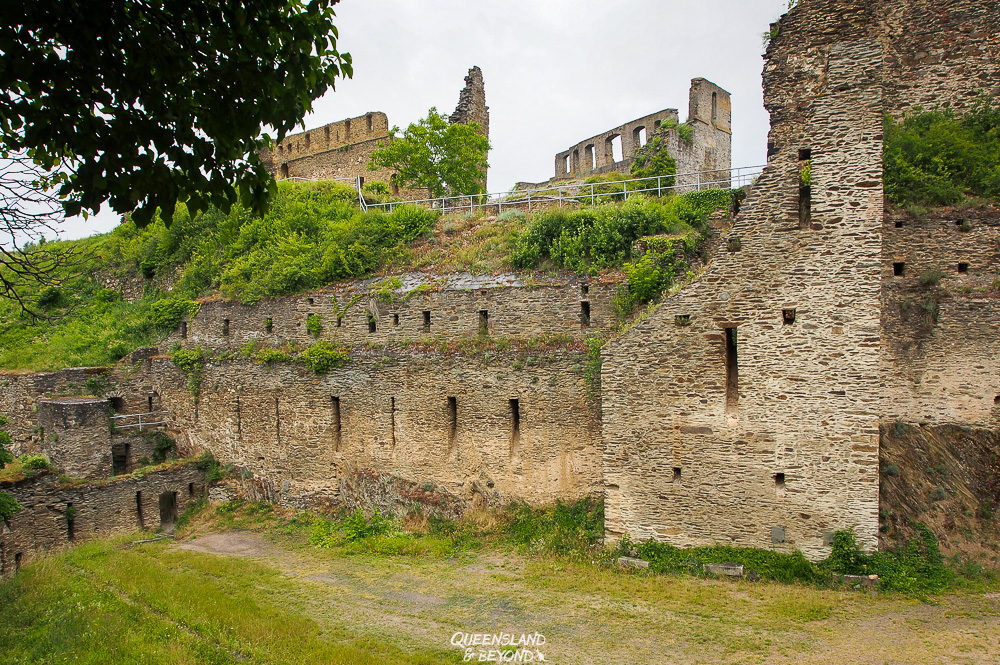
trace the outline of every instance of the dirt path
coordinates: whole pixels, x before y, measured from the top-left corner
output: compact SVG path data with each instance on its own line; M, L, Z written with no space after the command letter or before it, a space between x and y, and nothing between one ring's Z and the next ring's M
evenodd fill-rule
M228 556L252 557L268 561L299 583L288 601L332 629L344 627L404 646L455 649L448 644L455 633L541 633L547 643L532 651L544 653L545 662L570 664L637 663L776 663L901 665L919 663L1000 664L1000 594L962 594L940 597L932 605L906 598L772 584L626 575L597 567L532 560L486 551L456 559L421 557L337 556L319 549L285 548L255 533L238 531L205 535L177 544L178 548Z

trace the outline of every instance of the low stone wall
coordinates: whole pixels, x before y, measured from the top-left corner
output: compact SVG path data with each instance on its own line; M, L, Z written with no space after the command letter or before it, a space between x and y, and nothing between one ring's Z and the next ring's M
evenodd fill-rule
M74 486L61 485L54 473L43 473L35 477L14 483L0 483L0 490L11 493L23 508L0 528L0 575L9 575L37 554L89 538L132 532L143 529L171 531L178 517L192 501L206 495L205 474L193 466L186 465L154 471L143 476L124 476L110 481Z

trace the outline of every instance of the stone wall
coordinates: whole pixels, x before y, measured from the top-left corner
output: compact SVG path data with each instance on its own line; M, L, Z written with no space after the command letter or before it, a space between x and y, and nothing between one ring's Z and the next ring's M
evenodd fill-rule
M731 162L731 104L729 92L702 78L692 79L689 95L688 122L692 130L691 141L683 141L675 129L667 132L668 149L677 162L677 174L688 174L709 171L723 171L719 178L728 178ZM679 117L676 109L667 109L640 118L588 139L556 155L553 181L611 172L627 173L642 143L643 134L650 137L665 123L678 123ZM621 140L622 158L616 161L611 142L616 139ZM698 179L680 178L677 184L685 186L696 185Z
M111 443L110 402L106 399L77 397L42 399L38 401L38 421L44 432L41 448L59 469L75 478L109 478L112 474L112 447Z
M126 476L108 482L74 486L61 485L54 474L48 473L14 483L1 483L0 489L13 495L22 507L7 523L0 523L0 576L8 576L37 554L88 538L136 531L142 529L172 531L177 518L191 502L206 494L204 474L192 466L181 466L152 472L142 477ZM176 495L173 504L165 500L161 516L161 498L163 494Z
M252 306L228 301L206 302L192 319L184 321L165 344L200 345L212 348L241 348L251 341L266 345L281 345L291 341L310 345L318 339L347 344L382 344L407 340L452 340L479 336L485 318L485 329L490 336L504 338L528 338L545 335L580 337L611 329L614 319L611 302L617 285L597 281L572 279L525 282L515 276L476 277L467 275L442 276L434 280L418 275L406 276L401 288L393 292L393 301L381 301L371 294L379 289L377 281L343 284L302 296L265 299ZM323 328L316 338L306 329L309 315L317 315Z
M826 556L831 532L854 525L864 547L876 547L878 523L878 429L881 383L879 372L879 258L882 215L880 91L877 83L882 54L876 43L862 40L834 45L826 61L828 84L805 118L793 116L779 132L782 147L758 181L731 231L743 248L717 256L702 279L665 301L652 317L604 349L603 424L605 446L606 526L610 536L625 534L637 539L654 538L682 546L712 543L804 552L810 559ZM798 216L800 149L812 149L812 222L803 226Z

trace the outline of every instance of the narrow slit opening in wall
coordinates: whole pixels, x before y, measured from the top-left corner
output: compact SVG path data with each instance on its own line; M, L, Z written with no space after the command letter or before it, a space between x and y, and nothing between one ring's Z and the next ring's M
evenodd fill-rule
M422 312L423 320L423 332L427 333L430 332L431 326L431 313L428 309Z
M782 309L782 319L784 325L791 325L795 323L796 317L796 309Z
M716 124L718 115L718 96L717 92L712 92L711 109L711 122Z
M893 263L893 275L898 277L904 276L905 270L905 263L901 262Z
M591 324L591 309L589 301L580 301L580 319L581 327L589 327Z
M375 333L377 330L377 325L375 317L371 312L367 312L368 322L368 329L369 333Z
M335 451L339 451L341 440L342 425L341 414L341 401L339 396L334 396L331 398L332 404L332 426L334 437L334 447Z
M23 558L23 553L17 552L14 556L14 567L15 571L19 571L21 567Z
M726 351L725 355L726 365L726 408L728 413L735 413L738 405L739 390L738 377L738 355L737 332L737 328L725 328Z
M188 485L188 495L190 496L194 496L195 492L195 487L193 482L189 482Z
M457 435L458 420L457 417L457 397L453 396L449 396L447 399L449 426L449 443L454 445Z
M582 284L580 285L581 295L589 295L589 284Z
M229 336L230 332L230 319L224 319L222 326L222 336Z
M400 321L398 313L394 313L392 316L393 324L395 326L399 326L399 321Z
M183 321L180 324L180 335L182 339L186 339L188 335L188 323Z
M153 395L147 395L147 412L153 412Z
M121 444L112 447L112 476L124 475L127 471L129 451L129 444Z
M275 414L276 436L277 440L278 440L280 444L280 417L279 402L279 398L276 397L274 400Z
M970 265L969 263L961 262L958 265L958 272L961 273L968 273Z
M367 114L366 116L368 127L368 131L373 133L374 129L374 119L372 114Z
M395 446L396 444L396 423L395 419L396 409L395 398L393 395L390 399L390 414L391 436L392 445Z
M142 492L138 490L135 494L136 510L137 519L138 523L140 529L145 529L143 516L142 503Z
M338 327L338 328L342 327L343 322L343 318L340 316L338 316L337 319L336 327Z
M314 298L310 297L307 300L307 301L309 305L313 305L314 303Z
M510 456L512 459L519 456L520 452L520 416L519 399L509 399L510 424L511 428L510 451Z
M681 467L673 467L672 472L672 483L680 483L681 481L682 471Z
M75 537L75 510L72 503L67 503L65 515L66 517L67 537L69 541L73 541Z
M265 319L265 330L268 334L273 332L273 319L269 317Z
M479 310L479 322L478 331L480 335L488 335L489 319L489 314L487 310Z
M774 483L776 488L779 492L785 490L785 475L782 471L774 474Z
M811 222L811 186L800 186L798 190L799 192L799 229L808 229Z

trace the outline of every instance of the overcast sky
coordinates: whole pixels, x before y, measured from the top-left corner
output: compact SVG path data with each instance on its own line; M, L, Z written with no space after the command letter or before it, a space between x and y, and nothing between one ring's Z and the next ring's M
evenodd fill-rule
M342 0L337 9L341 50L352 53L355 74L314 104L314 112L304 120L307 130L373 110L387 113L390 124L404 127L422 117L434 106L447 115L455 109L468 69L477 64L483 71L490 116L489 192L507 191L516 181L542 181L554 175L554 155L595 134L665 108L677 108L685 120L690 79L703 76L732 93L733 167L764 164L768 116L761 103L762 35L787 6L787 0L407 0ZM67 222L62 238L75 238L112 229L118 218L103 213L87 221Z

